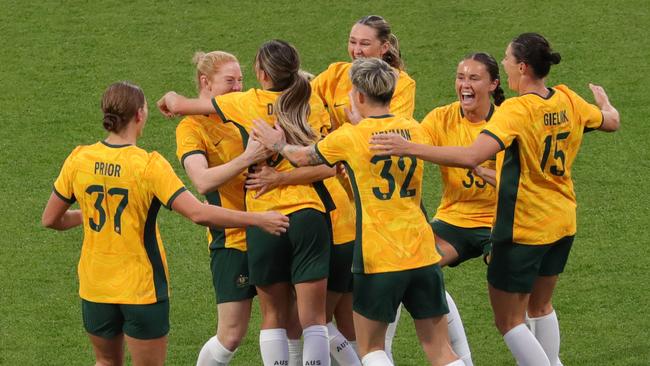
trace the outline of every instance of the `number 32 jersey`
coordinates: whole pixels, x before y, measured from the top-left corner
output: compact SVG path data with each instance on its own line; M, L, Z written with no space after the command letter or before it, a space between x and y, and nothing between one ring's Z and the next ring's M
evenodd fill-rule
M167 161L157 152L150 153L133 145L111 145L103 142L87 146L79 146L68 156L54 185L54 192L67 203L78 201L82 212L84 237L78 268L80 287L79 293L81 298L92 302L130 304L150 304L168 298L168 271L165 253L156 222L156 217L162 203L169 209L173 200L186 189Z
M340 161L344 163L354 191L357 217L356 236L352 272L357 273L377 273L401 271L418 268L437 263L441 258L436 250L433 233L421 206L423 171L423 161L409 156L400 157L375 155L369 148L369 140L374 134L389 133L397 133L409 140L419 143L428 143L429 139L425 132L415 120L387 115L363 119L356 125L346 123L317 143L316 150L323 160L330 165Z
M563 84L550 89L546 97L535 94L526 94L506 100L497 110L483 132L497 140L504 152L497 155L497 210L492 235L493 243L512 242L531 245L551 244L562 238L576 233L576 202L571 175L571 168L582 141L584 130L599 128L604 118L598 107L587 102Z

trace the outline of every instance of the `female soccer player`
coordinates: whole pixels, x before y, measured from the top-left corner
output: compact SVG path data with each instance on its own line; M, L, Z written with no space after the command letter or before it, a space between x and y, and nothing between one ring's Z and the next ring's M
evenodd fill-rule
M444 315L447 311L442 274L437 264L441 258L435 248L434 235L420 206L423 171L423 162L414 158L401 158L386 156L372 156L368 142L370 136L396 131L416 142L428 142L426 134L415 120L389 114L389 107L397 79L396 72L385 62L376 58L356 59L351 69L353 88L350 94L351 105L364 118L357 124L345 124L315 145L297 146L285 140L281 128L273 129L263 121L257 121L253 136L268 148L279 152L293 163L300 166L344 162L353 187L357 212L357 231L353 264L354 324L363 365L393 365L384 349L385 334L388 324L394 320L399 303L403 303L414 319L416 331L429 361L432 365L463 365L462 361L457 358L449 345L447 337L447 325Z
M390 104L390 112L395 115L412 118L415 107L415 94L416 86L415 82L404 70L404 65L401 56L398 39L392 31L389 23L379 15L369 15L360 19L352 26L348 40L348 53L352 61L356 59L372 57L381 58L399 72L398 80L393 97ZM351 62L337 62L330 65L327 70L318 75L311 83L313 92L317 94L328 108L333 130L354 118L356 123L361 117L354 114L350 107L349 92L353 89L349 74ZM343 335L350 340L355 339L352 323L351 298L344 296L336 309L336 315L337 325ZM388 355L392 359L391 346L399 318L399 308L396 321L391 323L387 332L386 344Z
M436 244L443 257L440 262L440 266L456 266L465 261L488 253L490 249L490 233L496 200L495 189L473 170L440 166L443 188L442 199L432 223ZM458 65L456 75L455 88L458 100L448 105L436 108L425 117L420 125L429 133L432 145L470 146L491 118L495 108L494 104L499 105L504 101L504 93L500 86L499 66L493 57L485 53L474 53L464 58ZM468 365L472 365L471 354L459 313L451 296L447 293L447 300L450 310L447 316L450 342L457 355ZM493 175L494 161L489 161L487 167L482 166L476 167L482 174ZM492 105L491 96L495 100Z
M93 145L77 146L65 161L43 214L42 222L44 226L59 230L66 230L80 225L84 226L84 238L78 271L84 324L94 348L97 364L121 365L123 361L123 344L126 339L134 365L163 365L166 356L167 334L169 327L168 272L165 254L156 223L156 217L162 203L199 224L215 227L241 227L257 225L277 235L286 231L288 219L278 213L246 213L203 204L187 191L166 160L156 152L149 153L135 146L146 122L148 114L145 96L139 87L125 82L118 82L108 87L102 98L103 126L110 133L106 139ZM80 210L68 210L75 201L79 202Z
M473 169L499 151L506 150L497 156L497 205L495 222L492 233L492 258L488 267L489 292L497 327L519 365L556 365L560 343L558 322L552 304L552 295L559 275L564 269L576 230L576 204L571 175L571 168L578 151L585 130L616 131L620 125L618 112L610 103L603 87L590 84L597 106L590 104L564 85L548 88L544 83L551 66L560 62L560 55L553 51L545 38L535 33L524 33L515 38L508 46L502 63L508 77L508 86L520 95L504 102L472 145L468 147L436 147L411 143L396 135L372 137L373 148L380 154L411 155L442 165ZM524 325L526 310L535 324L535 335Z
M263 153L263 149L244 149L240 132L234 124L222 122L215 114L188 116L181 121L176 130L177 155L181 163L198 192L206 195L207 201L211 204L232 209L245 210L244 197L244 171L257 160L256 154ZM216 295L218 315L217 334L209 339L202 348L198 357L197 366L214 366L225 365L229 363L247 331L251 310L252 299L255 295L255 288L248 283L249 279L245 229L241 228L223 230L211 227L208 232L212 277ZM207 53L197 52L194 57L196 68L196 79L200 97L209 99L219 95L242 90L242 75L238 60L231 54L219 50ZM251 143L251 147L260 145Z
M415 82L404 70L404 64L401 58L398 39L392 32L390 25L383 17L375 15L369 15L358 20L351 29L348 42L348 53L352 61L361 58L376 57L384 60L399 72L398 80L393 98L390 105L391 114L412 118L415 107ZM352 88L349 72L351 67L351 62L337 62L330 65L327 70L318 75L311 83L312 89L323 101L328 108L334 129L350 121L350 102L348 94ZM359 117L352 116L352 118L358 119Z
M329 234L325 215L326 207L315 185L298 185L280 186L257 197L255 191L249 190L246 195L246 206L249 211L258 211L272 208L289 216L292 227L287 233L279 238L272 237L258 230L247 230L247 239L250 283L256 286L262 310L262 321L260 337L260 347L264 365L287 365L288 349L286 334L287 320L293 297L291 285L295 287L298 311L304 339L303 364L329 365L329 350L325 320L325 301L329 259ZM161 112L168 116L179 114L191 115L217 113L221 120L236 126L246 142L254 118L263 116L279 123L286 132L289 139L295 144L309 144L317 138L312 126L326 125L328 116L321 101L311 94L309 83L299 72L300 62L296 49L285 41L273 40L261 45L255 59L255 72L262 89L252 89L242 93L230 93L210 99L189 99L172 92L167 93L157 104ZM279 156L268 160L266 164L282 171L294 169L289 162Z

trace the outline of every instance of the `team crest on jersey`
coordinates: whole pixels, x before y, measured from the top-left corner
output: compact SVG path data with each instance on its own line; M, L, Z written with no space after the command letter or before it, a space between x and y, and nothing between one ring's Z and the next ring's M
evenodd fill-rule
M248 286L249 286L249 277L242 274L241 273L237 279L236 278L236 283L237 287L242 288Z

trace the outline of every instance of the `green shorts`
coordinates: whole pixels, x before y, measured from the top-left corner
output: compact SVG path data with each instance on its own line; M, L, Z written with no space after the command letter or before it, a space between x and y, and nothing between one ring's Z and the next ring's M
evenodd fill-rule
M574 238L574 236L567 236L554 243L545 245L527 245L515 243L493 243L491 260L488 266L487 277L488 281L493 287L507 292L520 293L530 293L537 276L552 276L562 273L566 264Z
M334 292L341 293L348 293L353 291L352 280L353 276L351 271L354 246L354 241L342 244L333 245L331 247L328 284L327 289Z
M87 332L93 335L108 339L114 338L116 336L123 333L133 338L140 339L153 339L165 336L169 331L169 301L166 299L153 304L139 305L100 303L92 302L82 299L82 313L84 326Z
M226 248L217 248L210 251L211 259L210 265L213 283L215 290L217 304L229 302L239 301L252 298L257 294L254 286L250 285L249 279L248 258L247 253L236 249Z
M304 209L288 214L290 226L287 232L279 236L269 234L256 227L248 227L247 232L248 255L250 283L256 286L262 286L282 282L298 283L327 278L329 271L330 245L331 241L325 214L313 209Z
M353 273L353 307L354 311L369 319L389 323L395 320L397 308L402 303L414 319L423 319L441 316L449 312L445 294L443 274L438 264L404 271L369 274Z
M467 260L488 254L491 249L491 243L490 238L491 230L489 227L465 228L452 225L438 219L434 219L430 224L435 234L452 245L458 254L458 259L448 266L454 267Z

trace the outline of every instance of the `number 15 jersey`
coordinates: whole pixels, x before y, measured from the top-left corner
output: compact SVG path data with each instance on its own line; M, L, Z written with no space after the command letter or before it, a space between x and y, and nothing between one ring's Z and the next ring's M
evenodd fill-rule
M78 268L80 298L99 303L150 304L168 298L168 273L166 257L155 218L162 203L170 209L173 200L186 189L167 161L157 152L150 153L133 145L111 145L104 142L99 142L93 145L77 147L67 158L54 185L54 191L60 198L69 203L77 201L82 212L84 237Z
M418 268L437 263L441 259L435 248L433 232L421 207L422 182L423 178L423 162L413 157L381 156L369 150L369 141L372 135L386 133L397 133L409 140L419 143L428 143L427 135L417 122L411 119L388 115L363 119L357 125L345 124L317 143L316 150L324 161L331 165L340 161L344 162L354 192L357 218L355 247L352 271L356 273L377 273L401 271Z
M552 244L561 238L576 234L576 202L571 175L572 165L581 144L584 130L598 128L604 119L599 108L587 102L563 84L550 89L546 97L535 94L526 94L506 100L497 110L483 132L494 138L505 152L497 155L497 207L492 239L494 243L509 242L532 245Z

